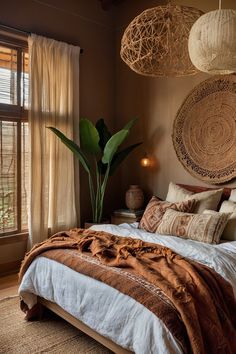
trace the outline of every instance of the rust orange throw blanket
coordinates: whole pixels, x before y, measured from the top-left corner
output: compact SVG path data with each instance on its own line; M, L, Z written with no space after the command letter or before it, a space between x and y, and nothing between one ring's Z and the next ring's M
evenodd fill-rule
M74 229L70 231L59 233L42 243L35 246L25 257L19 274L20 280L34 258L39 255L53 259L66 265L84 274L104 282L139 301L158 316L172 333L185 352L189 352L188 343L189 339L192 352L196 354L207 353L224 354L236 354L236 304L231 285L213 270L196 262L185 259L171 250L158 244L147 243L137 239L119 237L103 232L79 229ZM186 340L186 331L188 339Z

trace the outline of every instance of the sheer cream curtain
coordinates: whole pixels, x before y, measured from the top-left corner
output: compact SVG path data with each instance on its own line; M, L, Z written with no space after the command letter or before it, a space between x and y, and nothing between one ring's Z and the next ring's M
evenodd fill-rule
M30 87L29 112L30 150L30 180L29 203L29 222L30 246L47 238L49 234L76 226L77 220L75 202L75 192L74 159L73 155L64 145L47 127L52 126L60 130L68 137L73 139L75 123L79 121L79 62L80 48L40 36L33 35L29 36L29 55L30 59L29 82Z

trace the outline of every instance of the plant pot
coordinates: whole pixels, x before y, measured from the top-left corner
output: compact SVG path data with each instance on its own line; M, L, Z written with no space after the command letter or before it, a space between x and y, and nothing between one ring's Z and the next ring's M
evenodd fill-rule
M99 223L95 223L90 220L86 221L85 220L84 227L86 229L87 229L91 227L92 226L96 225L109 224L110 222L110 220L108 219L104 219Z

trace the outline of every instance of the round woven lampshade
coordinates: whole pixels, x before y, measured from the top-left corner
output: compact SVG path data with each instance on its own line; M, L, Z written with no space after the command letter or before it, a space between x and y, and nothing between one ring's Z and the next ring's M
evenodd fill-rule
M120 55L124 62L133 70L137 73L147 76L152 76L156 77L163 76L182 76L195 74L198 70L193 65L190 60L188 52L188 39L190 30L193 24L203 13L198 9L190 7L174 5L170 4L158 6L154 8L148 9L143 12L132 21L126 29L122 38Z
M236 10L224 9L219 9L221 10L212 11L200 17L194 24L190 32L188 45L190 58L195 67L201 71L211 74L228 74L236 72Z
M236 177L236 79L236 75L227 75L223 76L216 76L201 83L189 94L183 103L178 112L174 122L172 139L177 156L180 161L187 170L195 177L208 183L217 184L228 181Z

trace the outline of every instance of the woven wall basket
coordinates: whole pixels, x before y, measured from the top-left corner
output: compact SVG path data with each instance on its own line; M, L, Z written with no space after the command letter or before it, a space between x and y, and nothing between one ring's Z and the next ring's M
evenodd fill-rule
M180 108L174 121L172 138L175 150L178 158L185 168L195 177L208 183L217 184L228 181L236 177L236 75L226 75L222 76L216 76L201 83L189 94Z
M174 5L170 4L158 6L154 8L148 9L143 12L132 21L126 29L122 38L120 55L124 62L135 72L147 76L161 77L164 76L172 76L176 77L195 74L199 71L193 65L190 60L188 50L188 37L193 23L204 13L197 9L191 7Z

